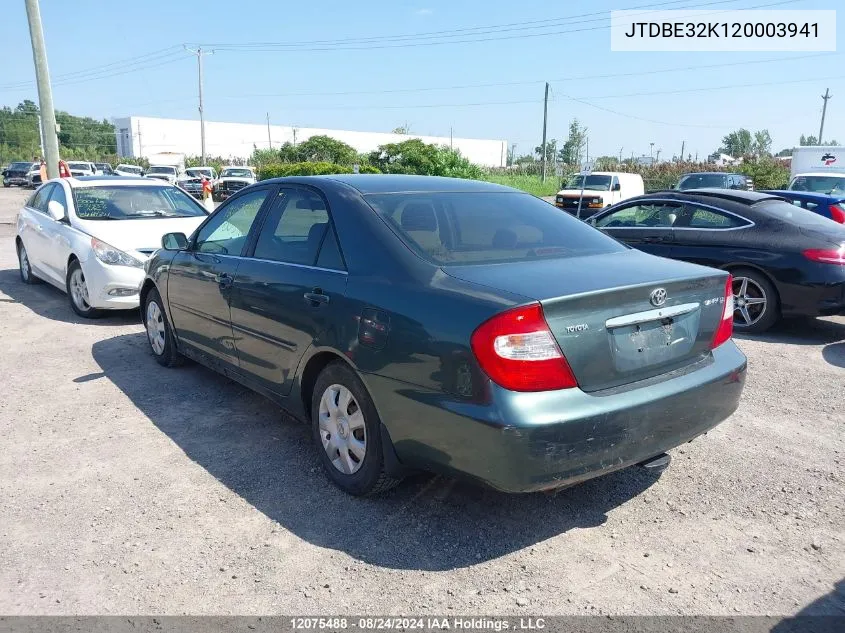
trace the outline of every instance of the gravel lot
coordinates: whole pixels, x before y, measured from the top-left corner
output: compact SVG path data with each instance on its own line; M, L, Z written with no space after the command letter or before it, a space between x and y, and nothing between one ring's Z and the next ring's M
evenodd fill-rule
M658 479L632 468L554 495L508 496L439 477L417 476L382 498L355 500L336 490L319 471L306 428L286 418L266 400L197 365L166 371L153 361L136 313L83 322L70 311L65 295L46 285L24 286L19 279L13 244L14 226L0 224L0 366L3 393L0 408L0 614L338 614L740 614L845 613L845 318L792 321L766 336L738 341L749 358L749 380L739 412L707 435L673 452L673 466ZM11 218L24 193L0 189L0 221Z

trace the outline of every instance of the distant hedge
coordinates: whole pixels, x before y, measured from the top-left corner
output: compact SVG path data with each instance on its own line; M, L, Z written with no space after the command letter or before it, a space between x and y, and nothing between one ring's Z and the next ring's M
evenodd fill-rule
M315 175L346 174L353 173L352 167L326 162L299 162L297 163L274 163L262 165L258 171L258 176L259 180L263 180L271 178L290 176L306 176ZM359 173L381 173L380 170L368 165L361 165L359 168Z

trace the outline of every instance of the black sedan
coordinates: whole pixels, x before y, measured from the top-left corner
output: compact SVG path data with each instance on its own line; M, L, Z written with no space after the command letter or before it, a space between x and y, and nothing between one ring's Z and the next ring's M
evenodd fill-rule
M160 364L171 367L189 356L267 396L310 424L319 456L330 478L348 493L364 494L386 489L410 467L462 474L505 491L520 492L562 487L636 463L659 469L669 463L665 451L704 433L735 411L743 387L746 359L733 343L730 277L723 271L661 259L630 249L531 195L485 182L416 176L348 175L267 180L245 188L222 204L190 237L169 233L149 263L140 298L150 349Z
M721 268L732 273L736 330L752 333L765 331L783 316L827 316L845 313L845 227L809 211L796 207L771 194L715 189L702 189L682 193L673 191L654 193L627 200L595 216L590 222L608 234L636 248L655 255Z

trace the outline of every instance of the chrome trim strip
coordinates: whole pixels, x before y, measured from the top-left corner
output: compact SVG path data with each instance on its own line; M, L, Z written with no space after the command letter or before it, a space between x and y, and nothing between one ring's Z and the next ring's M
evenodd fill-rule
M628 315L608 319L605 324L607 329L619 328L662 319L675 317L692 312L700 308L700 303L694 302L640 312Z

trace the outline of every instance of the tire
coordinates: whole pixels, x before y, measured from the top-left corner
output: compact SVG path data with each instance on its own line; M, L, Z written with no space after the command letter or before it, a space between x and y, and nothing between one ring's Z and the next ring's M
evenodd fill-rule
M166 367L177 367L184 364L185 358L176 350L175 340L159 292L152 288L146 297L143 313L145 330L147 334L147 338L152 353L158 363Z
M321 462L329 478L346 493L356 496L374 495L388 490L402 481L385 474L381 436L381 423L373 402L363 384L353 370L341 361L335 361L326 366L318 376L313 392L311 408L313 436ZM334 402L336 414L330 409Z
M20 240L17 244L17 252L19 264L19 270L22 282L26 284L35 284L40 281L32 272L31 266L29 261L27 252L23 243Z
M68 267L66 278L66 289L70 305L73 311L78 315L82 317L91 319L100 317L103 311L91 307L88 303L88 290L86 281L80 263L74 259Z
M755 334L765 332L781 319L778 293L772 283L761 273L752 269L742 268L729 271L733 276L734 308L734 329L739 333ZM764 303L758 303L761 298ZM746 303L753 300L755 303Z

